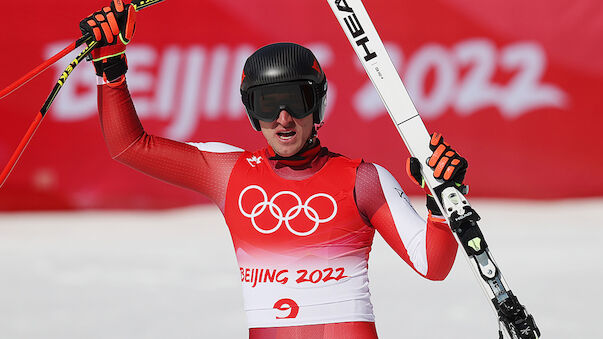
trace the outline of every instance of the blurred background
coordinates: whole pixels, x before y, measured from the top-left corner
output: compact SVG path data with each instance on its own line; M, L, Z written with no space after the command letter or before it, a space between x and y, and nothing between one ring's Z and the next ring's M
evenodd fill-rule
M438 131L470 161L468 181L472 202L484 219L484 232L513 288L535 316L547 338L597 337L594 314L602 315L592 298L598 298L596 281L602 278L603 158L598 155L602 142L603 66L600 43L603 37L603 1L442 0L410 1L365 0L365 5L430 132ZM217 209L202 196L152 179L110 159L97 120L96 81L92 65L84 62L73 72L0 193L0 331L1 338L243 338L246 332L238 283L238 271L227 231ZM134 41L128 46L128 84L139 115L148 133L183 141L220 141L251 150L264 146L263 136L251 129L238 92L243 62L258 47L281 40L299 43L313 49L329 81L328 108L324 127L318 133L323 144L333 151L388 167L423 214L421 194L404 174L403 165L409 154L326 1L251 0L243 2L207 0L169 0L139 13ZM373 292L381 338L397 338L403 332L410 338L495 338L496 323L461 254L448 281L437 285L418 278L377 238L371 263ZM78 21L109 2L65 0L59 3L5 3L0 14L0 88L4 88L79 37ZM4 166L67 64L77 55L76 51L0 102L0 166Z
M592 153L603 143L596 130L602 123L603 64L597 42L603 31L603 5L598 1L532 1L528 4L518 1L489 1L486 5L474 0L402 1L393 2L372 0L365 3L429 131L440 131L472 164L467 178L474 197L526 198L535 199L590 197L603 195L602 158ZM145 128L151 133L183 141L223 141L249 150L264 146L263 136L250 128L238 92L244 60L257 48L272 42L291 41L308 46L315 52L329 80L328 113L319 137L331 150L381 164L392 171L411 195L419 193L402 172L407 151L336 20L324 1L249 1L244 4L221 1L180 1L165 2L139 13L135 38L128 48L128 84ZM208 202L196 194L169 186L110 160L98 125L94 68L84 62L72 74L13 173L0 192L0 210L46 209L127 208L147 209L177 207ZM2 84L3 88L74 40L79 35L78 20L106 2L102 1L64 1L61 6L42 3L27 9L27 16L9 14L24 12L20 3L6 4L13 8L3 12L2 43L9 53L3 53ZM8 158L75 52L1 102L4 123L0 125L0 160Z

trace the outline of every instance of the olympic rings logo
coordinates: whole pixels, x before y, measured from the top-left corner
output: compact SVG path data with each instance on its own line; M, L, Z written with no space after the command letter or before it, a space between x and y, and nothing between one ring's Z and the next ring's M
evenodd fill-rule
M276 232L284 222L288 230L293 234L299 236L307 236L313 234L317 229L321 223L325 223L332 220L336 216L338 208L336 201L332 196L324 193L318 193L311 196L302 204L301 198L295 192L289 191L283 191L276 193L269 201L266 191L261 187L257 185L250 185L241 191L238 202L240 211L244 217L250 218L253 226L257 231L263 234L270 234ZM331 215L326 218L320 218L316 210L308 205L312 200L319 197L324 197L330 200L333 206L333 211ZM242 201L245 193L251 190L257 190L262 194L263 200L254 206L249 213L245 211L242 205ZM302 210L307 218L314 223L313 227L309 230L304 232L297 231L290 225L289 221L295 218L300 214ZM265 211L267 207L272 216L279 221L275 226L269 229L263 228L257 225L255 218L259 216ZM282 210L274 201L279 197L288 195L292 196L296 201L298 205L291 207L284 215Z

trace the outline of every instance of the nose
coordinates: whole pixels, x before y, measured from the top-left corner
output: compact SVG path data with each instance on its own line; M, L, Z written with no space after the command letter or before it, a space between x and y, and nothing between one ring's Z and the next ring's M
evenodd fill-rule
M293 119L289 112L285 110L281 110L278 117L276 121L277 122L282 125L285 126L293 122Z

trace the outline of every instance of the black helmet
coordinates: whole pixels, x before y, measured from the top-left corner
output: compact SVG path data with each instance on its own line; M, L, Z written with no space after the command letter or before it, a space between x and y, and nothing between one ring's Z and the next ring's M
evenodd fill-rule
M281 110L285 109L294 117L301 118L311 113L315 124L320 124L323 120L326 103L327 82L326 77L314 55L310 50L300 45L292 43L276 43L262 47L251 55L247 60L244 66L240 92L250 121L255 130L260 131L259 120L274 122Z

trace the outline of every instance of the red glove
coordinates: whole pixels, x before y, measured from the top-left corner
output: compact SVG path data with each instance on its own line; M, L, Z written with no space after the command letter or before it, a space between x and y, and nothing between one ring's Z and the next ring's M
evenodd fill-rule
M433 152L432 156L428 159L427 165L433 169L435 178L444 180L446 182L452 182L463 194L467 194L467 186L462 183L464 179L468 165L467 160L459 155L455 150L451 148L449 144L444 142L442 135L438 133L432 133L429 147ZM406 167L407 173L411 180L424 189L427 195L427 208L435 215L442 215L434 199L425 183L424 179L421 174L421 163L417 158L411 157L407 159Z
M102 76L107 82L122 82L127 69L127 61L125 57L125 52L126 46L131 40L133 36L135 27L136 11L131 4L125 4L120 0L113 0L109 6L91 14L80 22L80 29L83 34L89 34L98 42L97 47L92 50L91 55L98 76Z
M456 151L452 149L448 143L444 142L442 135L438 133L432 134L429 146L433 153L428 162L428 166L434 169L434 177L446 181L450 181L458 185L462 184L465 176L468 165L467 160L459 155Z

